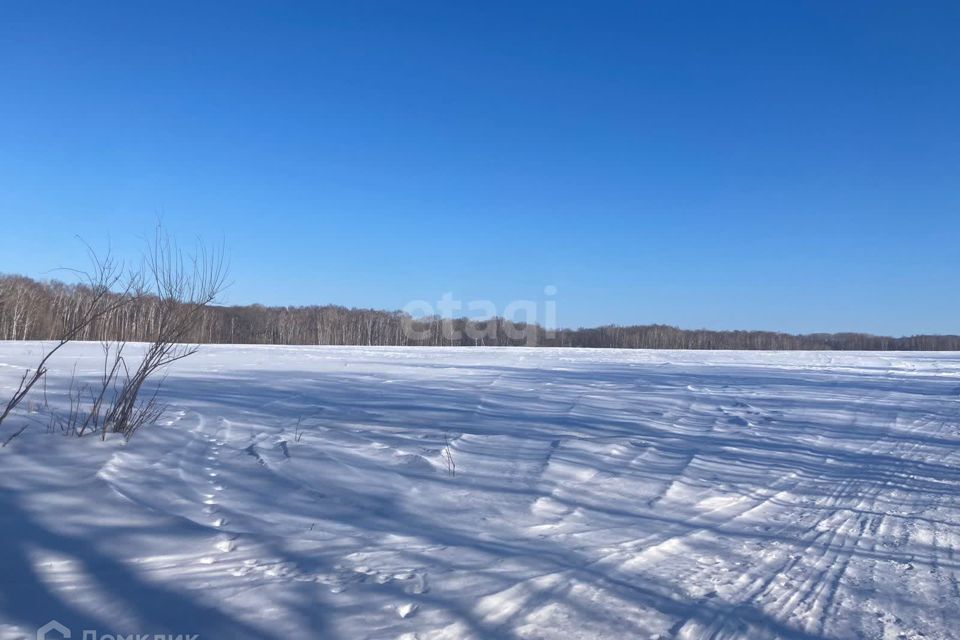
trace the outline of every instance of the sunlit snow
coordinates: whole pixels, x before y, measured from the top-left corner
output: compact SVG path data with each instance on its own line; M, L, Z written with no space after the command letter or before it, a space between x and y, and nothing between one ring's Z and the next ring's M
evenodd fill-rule
M74 632L95 629L101 634L200 634L200 638L745 638L954 638L960 614L960 354L622 351L611 350L258 347L208 347L173 368L161 395L169 407L162 421L124 444L118 437L77 439L45 432L42 390L4 424L0 439L32 420L34 424L0 453L0 638L33 638L36 628L54 618ZM54 409L63 399L75 362L79 377L93 380L102 361L98 344L68 346L52 363L46 394ZM0 384L5 398L41 352L39 343L0 343Z

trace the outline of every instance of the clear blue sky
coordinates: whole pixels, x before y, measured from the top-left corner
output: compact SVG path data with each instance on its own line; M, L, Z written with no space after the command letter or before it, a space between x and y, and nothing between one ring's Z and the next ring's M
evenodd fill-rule
M177 236L224 239L232 258L232 303L298 304L325 303L399 309L412 299L492 299L499 307L517 298L543 299L543 287L554 284L560 325L663 322L688 327L777 329L789 331L860 330L882 333L960 332L960 2L520 2L423 2L409 1L324 3L234 2L4 2L0 10L0 270L44 277L52 267L84 263L77 233L96 246L125 246L150 231L158 215Z

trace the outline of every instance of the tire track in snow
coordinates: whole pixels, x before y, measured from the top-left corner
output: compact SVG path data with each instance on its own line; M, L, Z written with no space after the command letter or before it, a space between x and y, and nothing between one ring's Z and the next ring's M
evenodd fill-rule
M843 481L830 497L815 508L829 514L799 536L799 552L792 553L792 559L777 567L763 566L762 570L772 572L768 580L751 583L739 600L740 606L747 604L761 606L770 595L776 596L772 602L778 604L771 612L783 621L787 612L805 621L804 629L819 636L825 636L848 568L862 547L875 555L876 541L874 534L881 529L888 516L879 512L878 497L892 486L892 478L898 475L898 470L885 468L879 477L863 480L852 475ZM675 629L679 637L710 638L734 637L740 630L741 623L734 610L706 628L685 628ZM906 459L920 444L906 444L888 430L870 446L862 449L857 453L894 456ZM776 576L788 574L802 564L808 576L801 584L777 594L770 591L777 585ZM818 555L810 556L811 548L821 549ZM907 540L900 540L897 545L905 545ZM867 560L874 565L876 558Z

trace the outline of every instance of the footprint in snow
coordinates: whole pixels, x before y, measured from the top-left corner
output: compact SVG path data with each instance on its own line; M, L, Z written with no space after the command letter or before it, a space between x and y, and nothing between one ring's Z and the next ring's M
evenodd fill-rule
M228 553L234 551L236 548L235 536L227 536L223 537L215 543L215 548L219 551L223 553Z
M390 572L382 572L364 565L360 565L352 568L340 566L336 567L338 574L335 581L335 586L338 590L332 592L337 593L345 590L349 584L370 584L385 585L397 582L402 583L403 591L408 594L415 595L423 594L429 591L427 580L427 574L414 571Z
M260 573L268 577L278 577L303 582L311 582L318 581L316 577L301 572L297 569L295 564L290 562L265 562L255 559L249 559L244 561L243 566L232 571L231 574L238 577L246 576L255 572Z
M416 613L419 608L419 605L412 603L407 603L397 607L397 612L400 617L404 619L408 618L412 616Z

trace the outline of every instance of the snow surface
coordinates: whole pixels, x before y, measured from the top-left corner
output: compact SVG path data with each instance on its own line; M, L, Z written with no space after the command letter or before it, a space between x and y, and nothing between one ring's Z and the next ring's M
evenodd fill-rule
M67 438L35 425L0 452L0 638L30 637L49 619L102 634L197 633L202 638L793 638L960 638L960 354L627 351L542 349L208 347L173 369L162 394L170 409L161 423L124 444L120 439ZM76 362L79 376L96 376L101 358L98 344L76 344L54 360L47 391L51 403L61 396ZM42 351L38 343L0 343L0 385L5 395ZM40 393L3 427L0 439L34 418Z

